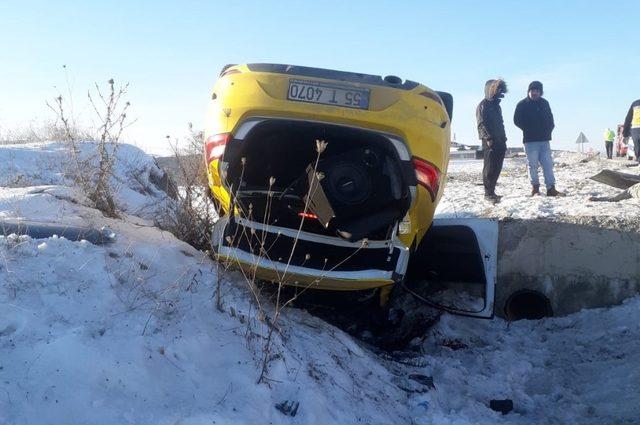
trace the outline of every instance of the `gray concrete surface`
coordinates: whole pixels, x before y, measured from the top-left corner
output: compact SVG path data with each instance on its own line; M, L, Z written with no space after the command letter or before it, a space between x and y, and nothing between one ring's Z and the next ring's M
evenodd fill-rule
M501 222L498 252L498 280L496 290L495 314L504 317L504 306L509 296L518 290L527 289L538 291L549 298L555 316L562 316L588 308L604 307L619 304L626 299L640 293L640 234L633 231L599 227L596 223L589 225L537 219L533 220L506 220Z

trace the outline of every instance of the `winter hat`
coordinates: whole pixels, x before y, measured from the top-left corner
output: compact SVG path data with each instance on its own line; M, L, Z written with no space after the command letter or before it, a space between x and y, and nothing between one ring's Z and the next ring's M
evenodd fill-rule
M533 81L529 84L528 88L528 92L532 90L539 90L541 93L542 95L543 91L543 84L539 81Z

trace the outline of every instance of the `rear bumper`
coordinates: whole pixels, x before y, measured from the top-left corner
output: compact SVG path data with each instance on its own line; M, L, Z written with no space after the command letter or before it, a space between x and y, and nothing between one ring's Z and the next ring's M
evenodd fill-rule
M408 266L409 250L399 240L391 241L379 241L351 243L342 239L311 234L294 230L274 227L265 228L261 224L242 219L230 224L227 216L216 224L213 237L213 246L217 259L229 262L240 269L249 276L286 285L331 290L365 290L391 285L403 278ZM288 255L293 248L294 255ZM255 237L254 243L248 240ZM272 252L275 246L277 251Z
M363 290L376 288L393 284L392 273L374 269L348 272L344 271L322 271L310 268L290 265L270 260L266 258L253 255L237 248L221 247L217 253L217 258L224 261L228 261L240 268L249 276L255 275L258 279L281 283L290 286L308 287L315 289L338 290Z

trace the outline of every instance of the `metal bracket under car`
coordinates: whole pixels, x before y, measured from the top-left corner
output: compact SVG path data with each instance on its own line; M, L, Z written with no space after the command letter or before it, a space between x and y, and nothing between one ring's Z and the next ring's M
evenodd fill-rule
M498 223L495 219L470 218L435 218L431 227L412 256L404 289L412 295L430 306L444 310L450 313L480 318L492 318L494 313L495 288L497 275Z

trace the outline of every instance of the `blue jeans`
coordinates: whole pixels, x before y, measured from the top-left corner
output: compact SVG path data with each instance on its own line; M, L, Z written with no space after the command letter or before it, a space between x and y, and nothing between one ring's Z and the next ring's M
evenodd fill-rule
M538 165L542 165L545 184L548 189L555 185L555 179L553 171L553 161L549 141L536 141L524 143L525 151L527 159L531 184L535 186L539 186Z

